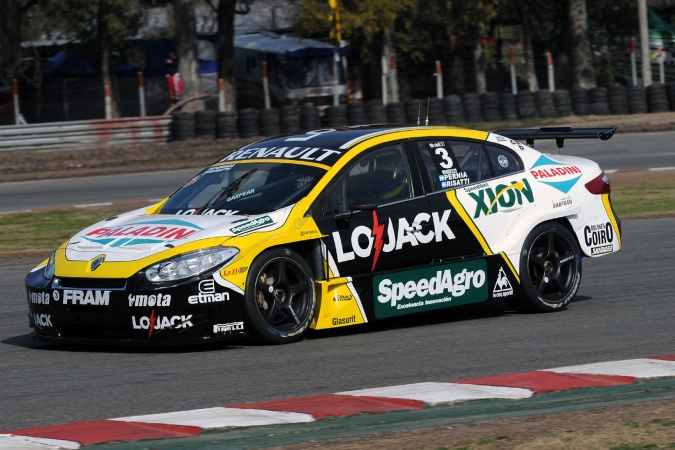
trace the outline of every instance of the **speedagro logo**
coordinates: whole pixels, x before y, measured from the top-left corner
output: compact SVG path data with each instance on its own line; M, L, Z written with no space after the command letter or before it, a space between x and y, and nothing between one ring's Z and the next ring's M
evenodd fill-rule
M377 317L387 317L483 301L488 298L488 289L486 284L487 272L485 260L479 260L448 265L432 268L419 269L382 276L374 277L373 287L377 300L375 304L375 312Z

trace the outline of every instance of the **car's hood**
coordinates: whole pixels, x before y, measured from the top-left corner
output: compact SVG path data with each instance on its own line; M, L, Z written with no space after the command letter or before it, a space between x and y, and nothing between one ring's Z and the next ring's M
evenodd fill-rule
M106 254L106 261L129 261L141 259L181 245L199 240L221 238L223 242L232 237L259 231L269 231L281 227L291 211L290 207L272 213L248 216L242 215L220 215L214 216L192 215L162 215L146 214L142 211L136 211L103 221L84 229L69 240L66 249L67 260L85 261L102 254Z

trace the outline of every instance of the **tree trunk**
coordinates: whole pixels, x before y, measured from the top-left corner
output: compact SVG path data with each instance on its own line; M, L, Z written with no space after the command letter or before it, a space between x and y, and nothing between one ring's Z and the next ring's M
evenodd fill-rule
M460 95L464 93L464 75L462 55L461 39L456 35L450 27L446 27L446 33L448 37L449 49L449 66L448 75L444 76L444 80L448 85L449 89L447 91L448 94Z
M201 95L201 83L197 55L197 46L196 21L194 7L194 0L174 0L175 17L176 51L178 59L178 72L183 83L183 100ZM202 100L196 100L187 103L182 109L187 112L192 112L204 109L204 104Z
M237 105L237 100L236 81L234 67L235 63L234 58L234 30L235 2L222 0L219 3L217 12L218 20L217 42L218 62L218 77L223 79L225 100L225 111L236 111Z
M593 65L592 51L588 34L588 26L587 17L586 0L570 0L569 5L570 35L572 47L571 51L572 55L572 82L574 87L581 87L587 89L596 87L596 80Z
M486 83L485 68L483 50L480 40L481 39L475 38L472 43L472 50L473 58L474 72L476 87L476 93L480 94L486 92Z
M539 90L539 86L534 64L534 54L532 40L532 35L529 23L529 11L525 11L525 7L521 2L518 12L520 18L523 42L523 48L525 60L526 78L528 86L528 90L535 92Z
M389 99L386 103L393 102L399 102L399 89L398 78L395 54L392 37L393 33L393 24L384 29L383 44L383 53L388 69Z
M101 59L101 73L104 90L104 95L109 93L111 104L111 114L109 118L119 118L120 116L116 94L117 90L114 86L111 59L111 52L110 45L107 38L109 32L106 18L108 14L106 0L99 0L98 20L98 37Z
M21 58L21 16L20 3L16 0L0 0L0 86L12 84L12 79L16 78Z

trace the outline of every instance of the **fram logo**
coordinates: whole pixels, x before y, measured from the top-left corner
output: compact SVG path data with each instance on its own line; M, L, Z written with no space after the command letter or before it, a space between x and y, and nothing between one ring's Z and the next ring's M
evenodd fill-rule
M518 205L523 205L524 202L531 203L534 201L534 195L527 179L523 179L520 181L511 181L510 184L500 184L494 187L488 186L482 189L467 193L476 203L476 208L473 217L475 219L482 215L489 215L498 212L500 208L509 208Z
M530 169L530 173L537 181L550 186L566 194L571 190L581 177L582 173L580 168L574 165L569 165L555 161L542 154Z
M387 253L402 249L404 245L416 246L433 242L439 242L456 238L448 223L451 212L450 208L442 212L420 213L415 217L411 226L406 218L389 219L387 224L380 223L376 211L373 211L373 223L372 228L365 226L357 226L352 232L350 238L351 250L346 251L339 232L333 232L333 237L335 244L338 263L353 260L357 258L368 258L374 253L373 261L371 270L374 270L382 252Z
M123 225L112 227L101 227L87 233L84 238L92 242L111 247L128 247L138 245L157 244L172 240L177 240L184 239L204 229L189 222L181 220L170 219L168 220L161 220L142 222L129 225Z

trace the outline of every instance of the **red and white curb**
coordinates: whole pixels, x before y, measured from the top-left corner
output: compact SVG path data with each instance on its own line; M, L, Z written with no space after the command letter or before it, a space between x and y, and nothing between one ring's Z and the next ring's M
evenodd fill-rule
M431 405L448 404L480 399L521 399L528 398L539 392L588 387L616 386L635 383L639 379L675 377L675 355L663 356L562 367L537 371L445 382L429 382L351 391L322 395L166 413L125 417L103 420L93 420L59 425L0 431L0 449L77 449L85 445L115 442L196 436L205 430L220 428L303 423L313 422L329 416L351 415L361 413L379 413L423 408Z

